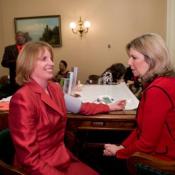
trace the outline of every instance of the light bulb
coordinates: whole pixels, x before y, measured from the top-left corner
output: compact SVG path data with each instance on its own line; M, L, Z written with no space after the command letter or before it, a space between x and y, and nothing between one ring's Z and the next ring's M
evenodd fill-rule
M69 26L70 26L71 29L75 29L76 27L76 23L75 22L71 22Z
M86 28L90 28L91 25L89 21L85 21L84 24L85 29Z

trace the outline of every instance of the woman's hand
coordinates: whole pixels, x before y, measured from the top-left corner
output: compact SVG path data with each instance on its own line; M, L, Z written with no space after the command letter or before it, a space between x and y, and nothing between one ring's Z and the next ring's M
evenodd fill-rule
M110 109L110 111L120 110L124 110L124 109L126 105L126 100L121 100L117 101L113 103L108 104L108 105Z
M124 148L122 145L116 146L118 145L112 144L105 144L104 146L103 155L106 156L115 156L117 151Z

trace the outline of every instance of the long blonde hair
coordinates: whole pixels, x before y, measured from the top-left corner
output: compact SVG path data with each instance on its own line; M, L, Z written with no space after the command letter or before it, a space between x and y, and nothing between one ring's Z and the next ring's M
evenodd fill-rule
M40 52L44 51L44 49L49 49L47 50L51 53L51 57L53 61L53 50L51 46L48 43L40 41L36 41L38 42L30 42L26 43L18 56L17 60L16 75L16 81L19 85L23 85L25 83L30 81L31 80L30 76L34 68L35 64L38 59L38 56Z
M131 48L132 48L144 55L145 59L149 66L149 69L148 72L141 78L145 81L150 81L157 76L175 76L174 68L173 67L172 60L169 54L169 52L164 41L161 36L158 35L153 33L147 33L149 34L145 34L136 38L127 44L126 49L128 53Z

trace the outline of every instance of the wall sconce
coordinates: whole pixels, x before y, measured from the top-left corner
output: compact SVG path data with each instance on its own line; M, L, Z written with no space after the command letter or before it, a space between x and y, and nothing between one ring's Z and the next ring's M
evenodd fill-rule
M70 28L71 28L73 33L75 34L79 34L82 40L82 36L86 33L87 33L91 25L89 21L83 21L81 18L81 16L77 23L73 22L70 23Z

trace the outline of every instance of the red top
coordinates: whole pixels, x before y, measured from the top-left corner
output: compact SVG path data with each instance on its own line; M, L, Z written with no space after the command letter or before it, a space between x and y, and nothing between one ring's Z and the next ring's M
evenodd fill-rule
M118 151L115 155L119 158L127 158L136 152L143 152L152 154L156 155L165 159L175 159L175 78L165 77L159 77L154 80L144 91L139 106L137 113L137 122L138 126L122 144L125 148Z

